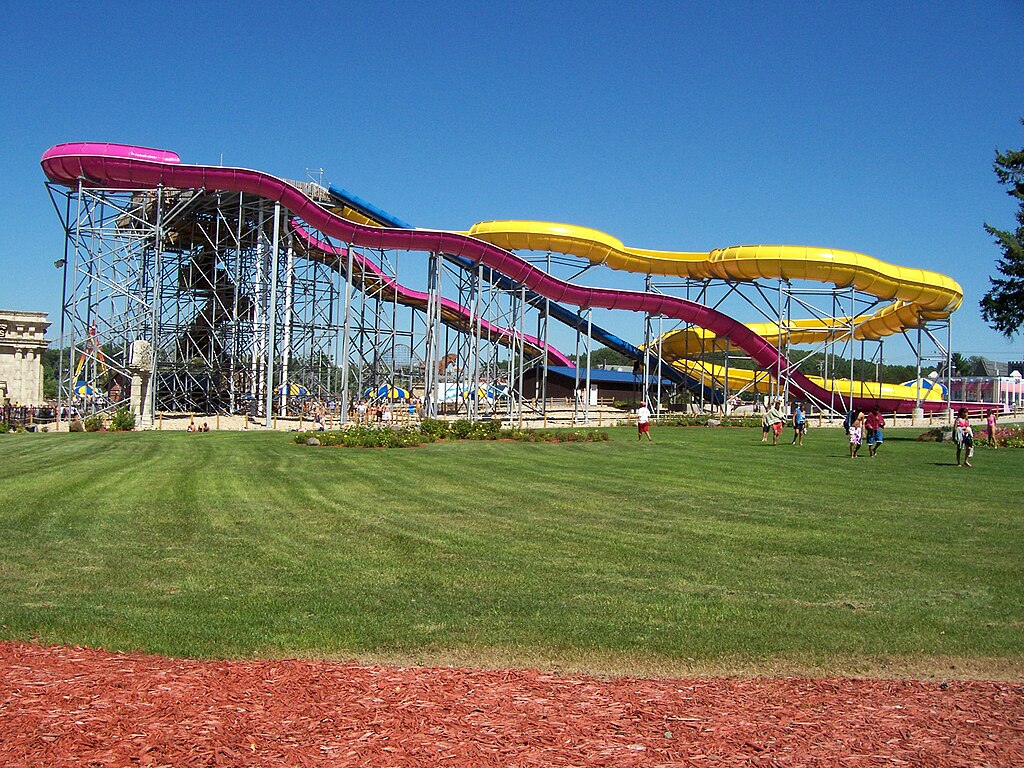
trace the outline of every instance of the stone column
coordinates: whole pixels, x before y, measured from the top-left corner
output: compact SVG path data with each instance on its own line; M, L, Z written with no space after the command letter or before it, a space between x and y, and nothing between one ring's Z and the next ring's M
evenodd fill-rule
M131 384L130 405L132 411L135 416L137 429L151 429L154 424L154 417L150 407L150 390L152 375L152 347L148 341L142 340L132 342L129 366L132 376Z

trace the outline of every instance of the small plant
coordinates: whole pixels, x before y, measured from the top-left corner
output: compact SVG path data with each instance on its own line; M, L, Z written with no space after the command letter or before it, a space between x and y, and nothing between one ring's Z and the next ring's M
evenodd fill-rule
M116 431L133 431L136 425L135 414L128 408L122 406L116 410L111 419L110 428Z
M94 414L94 415L87 417L84 422L84 431L89 432L93 432L102 431L105 427L103 416L99 414Z
M84 432L85 428L81 420L79 419L73 419L69 424L69 432Z
M10 428L9 424L5 422L1 423L0 424L0 434L4 434L9 432Z

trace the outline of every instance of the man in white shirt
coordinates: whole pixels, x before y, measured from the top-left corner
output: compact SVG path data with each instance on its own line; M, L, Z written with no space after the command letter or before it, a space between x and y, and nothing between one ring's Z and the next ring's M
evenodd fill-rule
M650 422L651 412L647 407L645 402L641 402L637 412L638 441L646 434L648 441L652 440L650 433Z

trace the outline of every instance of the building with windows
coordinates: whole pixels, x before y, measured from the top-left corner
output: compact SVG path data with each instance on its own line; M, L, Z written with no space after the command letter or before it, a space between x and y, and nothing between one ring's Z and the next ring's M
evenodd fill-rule
M1000 403L1005 411L1017 411L1024 408L1024 383L1021 378L1024 367L1024 361L1012 361L1005 363L982 359L965 375L955 376L950 379L950 400L959 402Z
M43 378L42 353L50 345L45 336L50 323L45 312L0 310L0 404L39 405L43 403Z

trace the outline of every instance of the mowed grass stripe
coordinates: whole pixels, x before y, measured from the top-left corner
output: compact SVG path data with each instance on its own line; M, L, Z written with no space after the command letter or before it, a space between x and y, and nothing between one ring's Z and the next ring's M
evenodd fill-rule
M613 442L592 444L440 443L413 450L308 449L279 434L6 435L0 481L1 576L0 631L5 636L195 656L312 655L379 657L538 658L627 660L640 657L713 666L727 659L823 665L842 658L884 657L1020 659L1022 647L1021 518L1012 510L1019 457L1012 451L983 452L973 472L955 468L950 447L916 442L913 433L891 433L879 458L850 460L841 431L812 430L804 447L760 445L760 430L655 428L655 444L637 443L632 429L612 429Z

